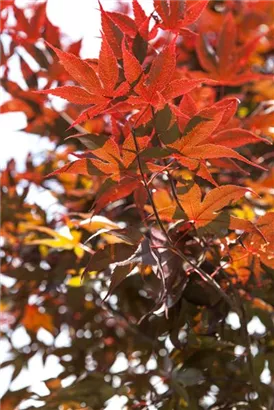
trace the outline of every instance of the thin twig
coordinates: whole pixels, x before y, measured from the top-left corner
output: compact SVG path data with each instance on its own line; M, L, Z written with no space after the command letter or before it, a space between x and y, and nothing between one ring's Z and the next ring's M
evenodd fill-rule
M176 189L173 178L172 177L169 171L167 169L167 173L171 189L172 193L176 203L182 212L185 213L185 212L180 202L177 194ZM164 159L164 163L166 162Z
M185 212L180 202L176 191L176 187L173 179L168 169L167 170L167 174L170 185L174 200L181 211L185 214ZM151 107L151 109L153 120L154 127L156 130L156 123L155 116L155 112L153 107ZM160 145L162 148L162 143L161 141L158 133L156 133ZM164 159L163 158L163 163L166 167L168 165L166 160Z
M136 155L139 169L142 180L146 190L152 207L158 224L166 238L169 243L171 242L171 241L165 227L164 226L160 218L156 207L150 190L143 170L140 158L140 152L138 143L134 129L132 129L132 133L135 147L136 151Z
M198 267L182 253L179 249L175 248L164 225L160 218L150 190L143 170L139 154L140 152L138 143L134 129L131 129L136 150L136 155L139 169L142 180L145 187L152 207L158 224L164 235L170 247L170 250L179 256L183 261L188 263L192 267L194 271L198 273L203 279L206 282L215 289L218 293L229 305L229 306L233 308L233 303L217 282L208 274L199 267Z

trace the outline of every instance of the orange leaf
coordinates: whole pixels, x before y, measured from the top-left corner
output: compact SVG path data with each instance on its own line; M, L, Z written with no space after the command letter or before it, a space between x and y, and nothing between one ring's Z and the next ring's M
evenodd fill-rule
M176 57L175 48L176 44L174 39L169 45L165 47L161 53L155 58L153 62L149 73L148 82L148 97L150 98L157 92L155 91L161 92L167 85L171 79L175 70L176 62Z
M57 55L61 63L69 74L92 94L100 94L102 92L102 88L100 84L99 80L93 68L86 62L75 56L74 54L65 52L56 48L48 43L47 43L49 47L53 49Z
M116 58L107 40L105 35L103 33L102 39L103 39L99 58L99 62L98 66L99 76L107 93L112 93L116 84L118 80L119 72Z
M121 44L123 36L123 34L119 28L112 20L109 16L109 14L104 11L100 2L99 2L101 14L101 23L102 29L113 52L116 57L116 58L120 59L122 57L121 48Z
M143 72L142 68L139 62L133 54L128 51L126 46L125 39L124 39L122 44L123 58L123 63L124 73L127 80L130 84L137 80L139 78L140 78Z
M39 91L36 92L38 93L45 94L49 94L57 96L67 100L68 101L75 104L85 105L98 103L98 97L100 100L100 97L91 94L86 91L82 88L75 86L64 86L53 89L47 89Z
M210 142L214 142L214 143L219 145L223 145L230 148L234 148L242 146L247 144L252 143L264 142L269 143L268 141L247 130L238 128L232 128L234 129L230 129L219 132L210 138Z
M247 159L235 151L230 148L224 146L211 144L204 144L206 145L201 145L193 147L185 147L181 152L182 154L190 157L199 159L224 158L234 158L263 170L266 170L259 165Z
M47 330L51 333L53 333L54 327L53 321L51 316L49 314L45 313L41 313L39 312L39 308L35 305L26 305L24 312L23 318L22 319L22 323L25 327L27 329L31 331L36 333L40 328L43 328Z
M99 169L95 167L91 161L92 160L86 159L81 159L74 161L47 175L46 174L46 178L63 173L78 174L90 176L91 175L103 175L103 174Z
M115 182L114 185L101 195L99 199L96 201L95 206L94 213L97 213L103 208L110 203L126 197L132 193L140 184L140 181L136 179L128 178L127 177L123 179L118 183Z
M185 134L182 140L175 143L177 146L181 146L180 151L186 148L193 148L197 145L202 143L203 141L208 139L218 126L223 118L223 113L221 109L214 117L213 119L208 119L202 116L199 112L198 115L192 119L192 121L197 119L197 124L191 129L191 122L187 124L184 134ZM188 132L186 131L190 126L190 131Z
M242 197L249 189L244 187L240 187L233 185L228 185L215 188L207 193L203 201L202 200L202 194L200 189L198 185L194 184L185 195L179 196L181 204L183 208L190 220L194 221L197 228L204 226L214 220L216 216L216 212L221 210L224 207L236 201Z
M176 206L175 202L172 199L167 191L163 189L158 189L157 191L153 193L153 200L156 206L158 212L162 220L172 221L173 220L173 216L175 212ZM145 210L153 215L153 209L151 205L145 205L144 208Z
M256 224L258 231L254 231L249 234L243 243L245 247L249 253L259 257L261 262L273 269L274 267L274 212L270 212L259 218Z
M178 79L174 80L168 84L166 86L162 94L165 100L170 100L189 92L196 87L201 84L202 80L196 79L198 80L184 79Z

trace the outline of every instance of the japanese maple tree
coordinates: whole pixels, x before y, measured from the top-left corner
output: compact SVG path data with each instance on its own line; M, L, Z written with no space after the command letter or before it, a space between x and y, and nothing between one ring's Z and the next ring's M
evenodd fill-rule
M107 5L98 3L101 17L101 47L97 58L80 58L81 42L69 42L47 17L46 0L19 9L14 1L2 1L2 86L9 97L2 105L2 113L23 111L27 119L26 131L51 140L56 148L47 150L39 162L29 153L24 171L19 171L14 160L10 160L2 173L2 239L3 275L2 320L4 337L9 344L11 357L4 360L3 367L13 366L12 380L18 377L31 358L38 353L45 363L50 355L57 357L62 370L44 383L47 389L46 396L24 386L14 392L12 383L2 400L3 410L40 407L44 409L106 409L119 396L118 409L273 409L274 264L273 133L273 101L268 90L273 87L274 35L274 13L267 0L164 0L151 2L152 11L149 15L141 1L117 2L115 10L109 11ZM39 189L55 198L59 210L54 212L30 196L33 189ZM16 56L25 85L13 81L10 60ZM17 333L24 328L30 342L22 346L15 341ZM56 109L56 97L63 98L63 110ZM40 68L32 69L29 58ZM59 342L65 334L66 343Z

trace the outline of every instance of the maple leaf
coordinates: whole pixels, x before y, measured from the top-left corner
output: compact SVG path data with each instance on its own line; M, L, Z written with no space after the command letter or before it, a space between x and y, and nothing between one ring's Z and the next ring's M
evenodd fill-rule
M187 186L180 184L177 187L177 197L185 214L183 215L174 199L163 189L158 189L153 195L153 199L159 214L161 218L170 222L181 218L194 224L197 229L206 226L216 219L220 215L220 211L225 207L234 203L248 192L250 192L249 188L232 185L228 185L215 188L208 192L202 201L202 192L199 186L194 183L186 192ZM257 231L253 224L239 218L235 218L231 214L228 219L223 222L220 218L220 230L222 226L234 230L238 229L250 231ZM153 209L150 205L146 205L145 210L153 214Z
M97 104L100 100L100 96L98 97L94 94L89 93L89 92L84 89L77 86L60 86L59 88L38 91L39 93L44 94L49 94L60 97L74 104L85 105L94 104L92 105ZM102 99L103 104L105 100L104 98L103 98Z
M100 230L104 230L105 232L114 229L119 229L119 225L118 224L103 216L95 215L93 216L88 218L80 221L73 221L75 226L83 228L89 232L95 232Z
M196 87L201 84L203 80L199 79L179 78L175 75L176 63L176 38L167 45L166 45L156 57L153 61L148 74L145 74L139 62L128 49L125 42L123 44L123 50L124 72L127 81L131 84L138 81L134 88L135 95L128 96L127 103L132 105L132 107L139 110L139 113L135 115L137 119L135 127L150 120L152 116L152 112L151 108L156 111L162 109L166 103L171 101L175 98L189 92Z
M103 208L110 203L126 197L132 193L136 189L141 185L141 181L138 179L134 179L129 177L125 177L119 181L121 182L115 183L95 201L94 213L98 213Z
M72 174L76 174L84 175L88 176L93 175L103 176L105 173L99 169L100 164L101 162L98 163L98 169L95 165L94 167L94 163L96 164L95 160L92 161L88 158L82 158L84 159L79 159L69 163L58 169L46 175L45 178L47 178L64 173ZM106 171L106 168L104 168L104 171ZM109 172L111 172L110 169Z
M55 95L75 104L91 105L91 107L84 111L70 127L85 121L105 111L114 99L123 95L130 89L126 82L117 85L119 74L119 70L117 60L104 34L98 62L98 75L90 64L71 53L62 51L49 44L48 44L55 52L66 70L83 88L76 86L68 86L58 87L54 89L48 89L37 91L38 93Z
M226 17L219 34L216 49L211 45L207 37L204 33L200 33L197 42L196 50L199 61L202 67L208 74L208 78L218 81L218 84L231 86L238 85L264 77L262 74L252 72L247 63L249 56L255 51L259 41L265 34L260 34L250 39L244 44L240 46L237 45L237 29L234 17L230 12ZM201 76L202 72L193 72L193 76Z
M138 31L138 29L135 20L131 18L127 15L117 12L107 12L103 11L102 15L104 16L103 18L109 17L109 21L110 19L114 24L117 27L120 29L120 40L123 36L123 33L133 38L135 37ZM119 45L121 45L121 42L119 42ZM102 7L101 10L102 12ZM117 32L117 28L116 29Z
M154 0L154 6L156 11L160 17L162 21L157 25L164 30L169 30L175 33L182 33L186 27L194 23L199 17L207 5L208 0L191 1L192 0Z
M26 16L23 10L18 8L13 4L13 10L16 20L16 32L12 33L13 39L19 43L35 43L42 35L41 30L46 19L46 3L42 3L40 4L36 4L33 6L34 12L33 16L29 20ZM27 35L24 37L19 33L23 32Z
M229 120L235 111L237 104L236 100L228 98L213 106L199 111L190 121L186 123L182 137L171 143L164 141L167 145L175 150L173 155L180 163L196 173L201 177L216 185L216 184L207 168L205 161L209 161L219 159L236 159L261 169L263 168L247 159L232 149L250 143L265 142L265 140L246 130L236 128L219 131Z
M153 193L153 200L156 206L158 212L162 220L168 221L169 222L173 221L175 212L176 210L176 204L175 202L170 195L165 189L159 189ZM153 209L151 205L145 205L144 208L146 211L152 215L154 214Z
M110 203L126 197L136 191L141 190L142 184L136 159L137 158L133 135L128 128L125 139L119 150L114 138L89 134L78 134L68 138L77 138L90 150L83 154L73 154L81 159L79 159L70 163L51 173L46 176L47 178L64 173L79 174L88 176L95 175L101 176L101 180L105 183L102 186L102 190L98 192L93 205L93 213L98 213ZM146 148L150 141L150 138L145 136L138 139L141 152ZM145 161L149 171L154 164L150 162L150 158ZM154 167L158 170L157 166Z
M132 1L134 16L137 28L142 37L147 38L148 36L148 31L149 27L150 17L147 17L144 11L141 6L138 2L137 0ZM154 37L153 36L153 31L155 31L156 30L152 30L150 34L150 38Z
M117 12L111 12L105 11L100 3L101 17L102 27L115 54L117 58L121 58L121 42L124 35L128 36L136 42L136 44L141 44L139 36L147 40L151 39L155 37L157 33L157 29L154 25L149 33L149 25L151 17L146 15L143 9L137 0L133 0L132 3L133 8L134 18L132 18L125 14Z
M54 328L53 317L47 313L42 313L39 311L39 307L35 305L29 305L29 304L25 306L25 307L23 315L21 322L25 327L28 331L36 332L41 328L47 329L50 333L54 333Z
M92 66L78 57L71 53L66 52L58 49L52 45L48 44L49 47L55 52L58 57L60 62L64 67L69 74L87 90L90 94L94 94L99 93L103 90L98 77ZM51 90L43 90L43 92L48 92Z
M102 81L104 90L107 95L112 95L118 80L119 75L119 71L116 58L105 36L103 35L102 39L102 44L99 57L98 66L98 72L100 80Z
M257 280L260 280L260 276L263 271L263 265L267 266L274 270L274 212L269 212L259 218L256 223L257 230L253 229L243 240L241 245L237 245L231 250L230 255L232 261L227 269L229 273L235 273L241 282L246 283L251 275L251 271L249 267L253 266L252 270Z
M53 238L37 239L26 239L25 242L28 245L44 245L50 247L70 250L74 250L75 254L80 258L83 257L85 250L90 250L86 246L80 243L81 233L77 231L70 231L70 237L65 236L47 227L35 226L30 226L29 229L41 232L47 234Z
M244 119L244 125L249 128L254 132L259 135L268 137L274 140L274 131L273 127L274 119L274 111L273 100L269 100L264 103L256 109L254 113Z
M196 229L201 229L200 235L205 231L210 233L231 230L239 230L253 234L254 233L260 237L264 242L264 235L259 226L245 219L237 218L231 214L222 211L224 207L233 204L247 193L251 191L249 188L241 187L234 185L228 185L215 188L208 192L202 201L202 192L198 184L185 185L177 184L177 201L164 189L157 189L153 194L153 201L156 207L158 213L161 219L170 222L176 221L176 229L180 229L180 224L183 231L188 230L194 225ZM145 205L144 209L150 213L150 217L154 217L153 209L151 205Z
M100 2L99 3L101 15L101 26L104 33L116 58L121 58L121 45L123 37L123 33L122 32L112 20L109 15L109 13L105 12Z
M107 138L103 139L96 135L88 134L80 134L68 138L78 138L87 147L92 150L90 155L98 157L96 158L89 157L89 152L82 155L74 154L76 156L84 157L66 165L45 177L50 177L64 173L79 174L90 176L95 175L101 176L102 180L105 184L101 192L99 191L95 199L93 209L93 213L98 213L110 203L126 197L142 186L137 165L135 147L133 137L131 133L129 133L121 147L121 152L113 138ZM139 139L140 149L146 148L150 140L147 136Z
M143 73L143 70L141 65L135 56L128 49L125 38L124 39L122 45L123 63L124 75L129 84L133 84L136 80L140 79Z
M254 231L248 234L247 238L243 242L243 246L248 252L258 256L261 262L267 266L274 268L274 212L269 212L257 219L256 225L260 230L263 234L263 238L258 232Z
M75 104L92 105L83 111L71 127L100 114L107 113L120 112L124 104L121 105L121 97L125 96L126 102L126 110L140 109L140 120L145 121L151 117L151 112L148 108L153 106L155 110L167 102L191 90L201 84L202 80L173 77L175 72L176 64L176 38L160 52L154 60L148 74L144 74L144 71L138 60L128 48L124 38L123 43L115 43L118 48L118 44L123 58L124 75L127 81L119 83L119 71L115 47L109 43L110 33L114 29L109 16L101 10L104 21L102 39L102 44L98 62L98 75L88 62L82 60L71 53L67 53L49 45L55 52L66 70L83 88L76 86L66 86L38 91L43 94L51 94L65 99ZM127 95L135 81L139 81L134 87L134 95Z
M190 221L194 223L197 229L206 225L207 225L217 217L217 212L226 206L235 203L239 199L244 196L246 192L251 191L247 188L233 185L228 185L215 188L208 192L202 201L202 193L200 187L195 183L189 190L189 191L180 197L180 202Z

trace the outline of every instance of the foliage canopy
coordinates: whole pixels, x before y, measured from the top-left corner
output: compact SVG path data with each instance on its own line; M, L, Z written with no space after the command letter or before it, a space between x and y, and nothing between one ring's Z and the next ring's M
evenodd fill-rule
M2 173L2 298L1 302L3 339L9 343L9 353L2 366L13 368L12 380L17 378L34 355L40 355L45 364L51 355L57 357L63 370L44 383L48 392L44 396L26 386L13 392L12 385L2 399L2 410L26 408L99 410L106 408L114 397L120 397L123 409L274 409L274 280L274 276L273 119L274 10L270 1L256 0L198 0L154 0L152 13L147 15L138 1L118 2L116 11L109 11L100 4L102 42L98 58L81 59L81 42L69 42L47 17L46 2L35 2L20 10L13 1L2 0L2 85L8 97L1 107L2 113L23 112L28 120L25 131L53 141L55 148L43 153L43 159L28 154L24 171L19 171L15 161L11 159ZM49 192L58 205L58 212L37 204L33 192ZM23 84L12 80L10 63L15 58L19 61ZM29 342L21 346L16 339L23 330ZM62 111L55 108L56 96L64 100ZM35 61L38 69L31 68L30 59Z

